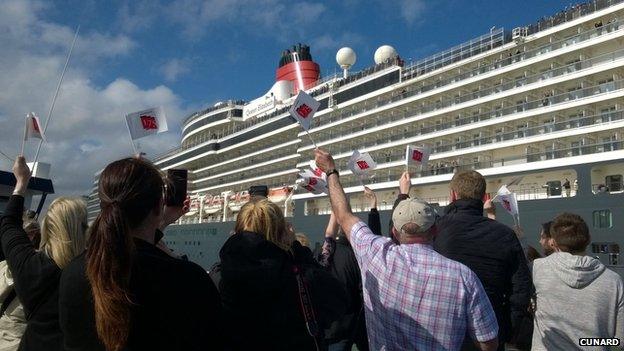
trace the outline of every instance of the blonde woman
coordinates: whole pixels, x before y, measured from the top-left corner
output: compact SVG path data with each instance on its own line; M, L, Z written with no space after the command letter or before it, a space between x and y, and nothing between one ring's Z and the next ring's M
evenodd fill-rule
M86 203L80 199L60 198L52 202L43 221L41 245L39 252L33 245L23 227L22 217L25 195L30 176L30 171L22 155L16 159L13 169L17 182L13 194L10 198L0 223L0 258L6 259L15 284L15 290L28 318L28 323L20 344L20 350L62 350L62 338L58 316L58 294L61 271L74 257L84 251L85 235L87 227L87 218Z
M300 245L288 229L281 208L266 199L254 199L242 207L236 220L235 233L226 242L220 252L221 264L220 290L224 309L225 329L233 332L228 339L232 350L324 350L322 331L329 323L342 315L346 297L343 289L337 281L316 264L309 249ZM300 282L304 282L308 298L303 298ZM308 318L304 317L305 305L309 306L308 310ZM240 332L244 330L242 338Z

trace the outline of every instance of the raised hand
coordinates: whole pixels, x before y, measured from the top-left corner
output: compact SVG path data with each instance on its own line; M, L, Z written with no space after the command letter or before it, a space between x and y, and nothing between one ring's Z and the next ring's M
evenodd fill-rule
M30 169L27 165L24 157L20 155L15 160L13 167L13 171L16 181L15 192L22 194L26 191L31 175Z
M321 149L315 149L315 160L317 167L323 171L324 172L326 172L330 170L335 169L335 163L333 158L331 154Z
M374 191L366 186L364 188L364 192L365 196L370 202L370 207L372 208L376 208L377 206L377 197Z
M399 186L400 194L404 194L409 195L409 193L411 185L411 178L409 172L405 171L407 172L404 172L399 180Z

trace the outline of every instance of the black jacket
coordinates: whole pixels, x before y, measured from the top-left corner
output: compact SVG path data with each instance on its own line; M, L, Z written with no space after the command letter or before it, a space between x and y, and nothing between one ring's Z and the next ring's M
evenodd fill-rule
M59 327L58 304L59 281L61 274L61 270L52 259L42 252L36 251L22 227L22 217L24 201L24 197L15 195L10 197L0 224L0 238L1 244L0 261L5 257L14 279L16 292L24 308L28 323L20 344L19 350L43 350L47 351L62 350L62 335Z
M221 350L223 346L221 306L217 290L207 274L201 267L193 263L173 258L163 252L152 244L139 239L135 239L136 248L130 283L130 298L135 305L131 312L131 328L126 350ZM64 335L65 351L92 351L103 350L95 329L94 311L90 285L86 276L86 256L84 253L75 259L63 270L60 287L60 322Z
M447 206L444 216L438 222L438 233L434 242L434 248L440 253L449 258L464 264L476 273L482 283L496 314L499 326L499 341L501 345L511 337L512 325L516 324L526 312L528 307L533 288L524 253L518 239L512 229L494 220L489 219L483 216L483 202L479 200L458 200Z
M315 262L309 249L303 247L297 242L293 243L292 255L255 233L243 232L232 235L220 250L221 270L220 291L224 309L226 330L231 331L229 344L233 350L316 350L314 340L307 331L301 308L297 283L293 269L294 265L303 267L305 279L309 287L312 302L320 328L325 328L333 321L341 317L344 312L345 300L345 293L340 283Z

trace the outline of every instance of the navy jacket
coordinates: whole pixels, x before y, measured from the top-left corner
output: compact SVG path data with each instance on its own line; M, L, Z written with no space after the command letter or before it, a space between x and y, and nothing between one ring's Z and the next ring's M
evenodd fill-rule
M15 290L24 308L28 324L20 344L19 350L43 350L47 351L62 350L62 334L59 326L58 307L59 282L61 275L61 270L48 255L35 249L22 227L22 218L24 198L20 196L12 195L9 200L0 224L0 239L1 245L0 260L5 257L15 281Z
M501 223L483 216L483 201L470 199L468 200L458 200L446 207L445 214L438 222L438 233L434 242L434 248L440 253L449 258L462 263L471 269L480 279L496 314L499 326L499 341L501 345L510 338L513 326L517 325L521 319L527 312L533 289L530 275L522 247L513 230Z

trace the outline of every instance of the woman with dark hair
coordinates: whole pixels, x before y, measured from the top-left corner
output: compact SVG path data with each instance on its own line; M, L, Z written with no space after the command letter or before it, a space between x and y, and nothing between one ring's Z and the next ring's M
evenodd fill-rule
M165 188L161 173L151 164L141 159L127 158L109 164L100 175L98 192L101 211L92 226L86 252L75 259L64 271L61 279L59 303L61 328L63 332L65 350L105 350L109 351L132 350L213 350L223 348L219 330L221 307L216 288L204 270L198 265L172 257L155 246L155 234L174 221L183 213L183 208L164 207L163 195Z

